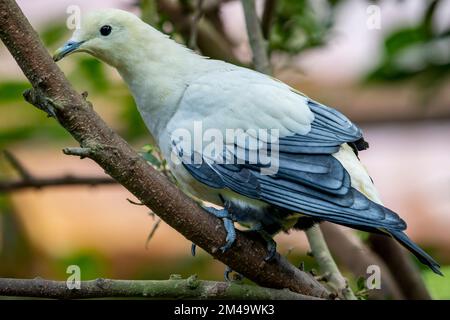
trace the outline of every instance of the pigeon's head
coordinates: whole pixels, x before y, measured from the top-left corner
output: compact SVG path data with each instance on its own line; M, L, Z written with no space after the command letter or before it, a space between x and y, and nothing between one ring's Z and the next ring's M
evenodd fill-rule
M53 60L58 61L71 54L77 52L86 52L100 59L113 66L118 67L124 60L129 59L138 52L143 42L149 42L146 38L152 34L152 28L133 14L122 10L114 9L106 9L108 10L95 11L81 17L80 27L75 30L70 40L55 52Z

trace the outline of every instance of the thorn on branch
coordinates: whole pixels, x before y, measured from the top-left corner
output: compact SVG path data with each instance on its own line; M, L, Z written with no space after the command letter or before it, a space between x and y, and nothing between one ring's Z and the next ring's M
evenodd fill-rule
M128 198L126 200L131 204L138 206L145 206L145 204L140 202L136 202Z

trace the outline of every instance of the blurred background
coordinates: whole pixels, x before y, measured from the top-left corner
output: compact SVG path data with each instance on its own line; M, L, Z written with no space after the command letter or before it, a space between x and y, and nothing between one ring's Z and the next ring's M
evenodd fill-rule
M386 206L399 213L408 223L408 235L436 258L447 277L438 277L418 264L433 298L450 298L450 0L367 1L357 0L278 0L271 28L267 33L274 75L313 98L341 111L363 128L370 149L361 153L360 157L370 172ZM222 280L224 266L199 249L195 258L190 255L190 243L162 221L147 244L147 239L158 218L151 215L145 207L134 205L126 200L132 197L123 187L113 184L90 186L63 186L34 189L12 189L4 186L24 178L3 152L0 157L0 277L40 277L65 280L67 265L77 264L81 267L83 280L101 277L132 279L167 279L171 273L186 277L195 273L202 279ZM111 7L125 9L140 15L149 23L169 34L177 41L188 45L193 24L197 20L197 50L208 56L251 67L251 55L240 1L203 0L201 19L196 19L196 1L184 0L60 0L19 0L19 4L51 52L70 37L71 32L66 25L68 6L79 6L82 15L90 10ZM62 155L61 148L77 145L57 123L23 101L22 92L30 86L5 47L0 44L0 150L9 150L33 178L58 178L68 174L84 177L103 177L104 173L91 161ZM161 164L148 145L149 137L128 91L114 70L83 53L61 61L60 66L78 91L87 91L96 111L154 165ZM308 248L305 236L299 231L277 236L279 251L297 265L303 260L307 269L315 268L314 260L306 255ZM264 22L265 0L257 1L257 8ZM366 234L357 233L364 240Z

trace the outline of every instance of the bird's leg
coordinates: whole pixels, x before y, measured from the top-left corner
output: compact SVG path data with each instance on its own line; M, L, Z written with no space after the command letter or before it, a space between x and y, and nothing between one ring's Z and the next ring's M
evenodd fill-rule
M203 207L206 211L214 216L223 220L224 226L227 233L226 240L226 244L220 248L222 252L226 252L232 245L236 239L236 233L233 221L233 217L232 216L229 212L227 208L229 203L225 202L225 206L224 209L218 209L211 207Z
M259 233L261 236L266 242L266 246L268 251L268 255L263 259L266 261L270 261L275 257L276 253L277 245L270 234L263 230L259 231Z
M266 242L266 247L268 251L268 252L267 256L263 259L266 261L270 261L275 257L277 246L276 242L275 242L270 234L264 230L262 225L261 223L257 223L249 229L244 231L245 232L257 232Z
M220 248L222 252L226 252L232 245L236 239L236 233L233 221L234 221L232 216L226 208L228 207L228 203L226 201L224 209L218 209L211 207L202 206L204 210L218 218L222 219L224 224L225 229L227 233L225 245ZM191 253L194 257L196 253L196 245L193 243L191 247Z

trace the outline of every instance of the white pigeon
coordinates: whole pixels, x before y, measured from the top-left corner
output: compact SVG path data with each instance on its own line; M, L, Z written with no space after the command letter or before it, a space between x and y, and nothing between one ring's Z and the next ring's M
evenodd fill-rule
M74 52L86 52L116 68L130 89L148 129L169 163L170 168L184 192L199 199L221 206L222 210L205 207L206 211L222 219L228 233L223 250L230 248L235 240L234 221L260 233L268 242L268 260L275 255L275 244L271 237L277 233L291 228L305 229L321 221L328 221L361 230L383 234L393 237L436 273L441 274L437 262L409 239L404 232L406 224L397 214L383 206L372 181L366 170L357 157L358 150L367 149L361 130L340 113L309 98L280 81L252 70L201 56L172 40L131 13L115 9L94 12L82 18L81 25L66 44L55 53L55 62ZM241 134L240 139L228 134L237 129ZM206 141L211 151L207 153L201 143Z

